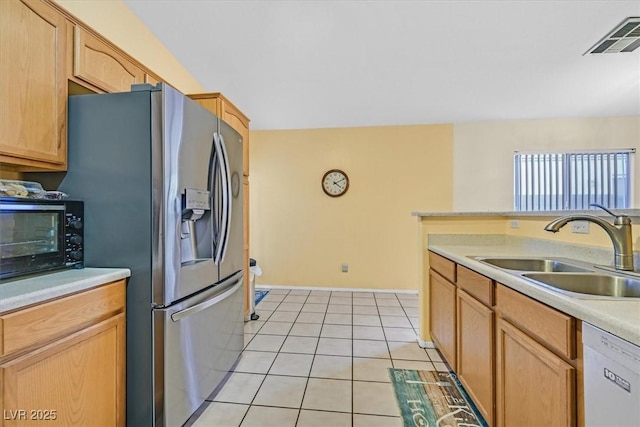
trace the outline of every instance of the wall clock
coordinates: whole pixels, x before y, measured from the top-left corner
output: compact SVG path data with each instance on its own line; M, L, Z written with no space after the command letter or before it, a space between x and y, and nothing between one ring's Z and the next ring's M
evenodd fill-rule
M338 169L331 169L325 173L322 179L322 187L325 193L329 196L334 197L338 197L344 195L347 191L349 187L349 179L346 173Z

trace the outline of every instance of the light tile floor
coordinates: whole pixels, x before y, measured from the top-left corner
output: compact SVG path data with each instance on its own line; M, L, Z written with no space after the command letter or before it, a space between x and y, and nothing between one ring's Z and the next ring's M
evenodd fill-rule
M245 348L234 370L223 387L206 406L198 411L200 415L191 425L197 427L248 427L252 426L303 427L386 427L403 426L386 369L392 368L448 371L437 350L419 348L416 341L418 324L418 294L285 289L272 289L256 308L259 320L245 323Z

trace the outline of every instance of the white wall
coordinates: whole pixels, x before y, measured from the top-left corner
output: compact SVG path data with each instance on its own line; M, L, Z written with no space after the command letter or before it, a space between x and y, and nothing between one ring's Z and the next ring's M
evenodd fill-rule
M546 150L557 151L584 149L627 148L635 148L639 151L634 156L635 187L632 207L640 207L640 120L640 116L629 117L508 121L454 124L454 184L453 211L513 211L513 159L514 151Z

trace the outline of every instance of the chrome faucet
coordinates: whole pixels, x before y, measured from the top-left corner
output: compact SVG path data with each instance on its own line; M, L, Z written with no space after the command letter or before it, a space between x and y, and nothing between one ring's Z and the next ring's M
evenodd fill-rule
M594 216L588 215L570 215L558 218L546 225L544 230L556 233L565 225L569 222L576 221L587 221L592 222L602 227L612 240L614 251L614 265L616 270L634 271L633 246L631 227L631 221L629 217L625 215L616 215L601 205L595 204L590 204L604 210L615 218L613 224Z

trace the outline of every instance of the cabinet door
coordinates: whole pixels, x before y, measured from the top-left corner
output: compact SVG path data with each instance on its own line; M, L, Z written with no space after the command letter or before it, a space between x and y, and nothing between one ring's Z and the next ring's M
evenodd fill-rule
M132 84L145 83L145 73L132 62L115 49L81 27L77 25L74 28L74 50L73 73L74 77L106 92L129 92Z
M430 315L431 337L451 367L455 370L456 366L456 287L445 279L430 269L429 278L430 276Z
M249 176L249 119L232 103L220 93L204 93L202 94L193 94L188 96L193 99L198 103L219 117L227 123L243 137L243 176Z
M222 111L221 118L239 133L243 139L243 176L249 176L249 121L234 105L223 99L222 104Z
M489 425L493 425L494 400L494 314L492 310L481 303L463 290L458 289L457 300L457 330L458 334L457 349L457 374L463 384Z
M23 355L0 365L0 387L5 427L50 426L125 426L125 318L123 313L80 331L63 339Z
M497 350L496 368L497 372L496 393L497 426L546 427L575 426L575 369L570 365L505 320L498 318L496 332Z
M0 141L0 162L56 170L66 170L66 109L67 87L66 48L66 18L43 2L30 0L15 1L0 1L0 50L2 57L0 64Z
M199 94L187 95L192 99L199 104L211 112L218 117L220 117L221 113L220 99L218 98L219 94L217 93L213 93L211 94Z
M145 73L145 83L148 83L154 86L158 84L161 80L158 78L152 75L147 73L146 75Z
M249 184L248 177L243 177L243 226L244 230L243 235L244 240L243 244L244 262L245 273L244 284L245 318L249 317L250 298L255 298L255 295L251 295L249 287L249 280L250 276L249 271L250 266L249 265L250 258L249 251Z

